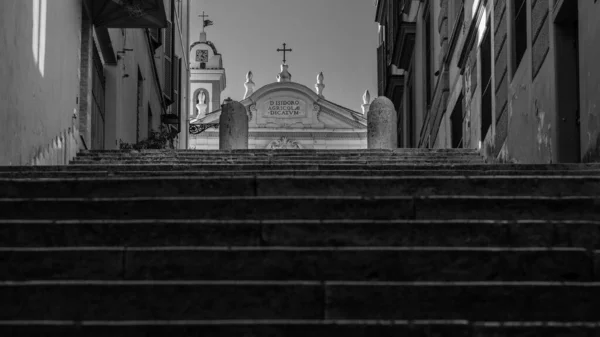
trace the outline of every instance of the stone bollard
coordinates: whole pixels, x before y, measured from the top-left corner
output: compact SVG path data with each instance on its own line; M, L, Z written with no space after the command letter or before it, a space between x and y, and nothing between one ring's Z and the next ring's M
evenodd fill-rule
M382 96L375 99L370 106L367 117L367 128L368 133L367 137L368 149L393 149L397 148L397 115L393 103L386 97Z
M223 103L219 124L219 150L227 150L248 149L248 116L245 108L241 103L228 99Z

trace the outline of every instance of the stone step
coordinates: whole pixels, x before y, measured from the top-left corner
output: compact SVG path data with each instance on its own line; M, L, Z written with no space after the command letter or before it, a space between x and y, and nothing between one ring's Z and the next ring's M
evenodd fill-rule
M31 248L0 248L0 281L54 280L228 280L283 281L287 280L370 281L446 281L563 281L579 282L600 281L600 251L590 252L582 248L499 248L391 247L229 247L117 247L107 248L95 247Z
M552 176L460 176L354 177L340 176L318 177L284 176L195 177L155 177L53 178L13 179L0 178L0 198L27 198L96 197L100 198L158 196L164 197L185 196L302 196L306 195L321 196L395 196L418 195L469 195L480 194L488 196L514 196L518 195L547 196L577 195L582 196L600 196L600 176Z
M168 151L151 151L147 150L137 151L79 151L78 156L182 156L235 156L239 157L248 156L290 157L301 156L399 156L460 156L464 155L469 156L482 156L479 152L475 150L445 151L439 151L427 150L421 151L405 150L399 149L395 151L382 149L383 150L320 150L298 151L278 151L250 150L232 151L210 150L194 150L188 151L184 150Z
M106 177L197 177L205 178L210 177L253 176L284 176L315 177L344 176L367 177L395 177L399 176L412 177L443 176L461 176L465 177L476 176L520 176L524 175L550 177L600 177L600 170L565 170L547 171L495 170L453 170L449 169L433 170L319 170L280 170L250 171L242 170L238 171L218 170L206 171L202 170L194 171L184 171L180 170L164 171L156 170L146 171L142 169L138 171L134 170L119 171L117 165L109 170L72 171L42 171L20 170L0 172L0 178L7 179L44 178L83 178Z
M369 161L312 161L286 161L254 160L228 160L224 159L220 160L173 160L170 159L166 160L78 160L71 163L73 165L146 165L150 164L155 165L207 165L224 164L229 165L233 164L242 165L269 165L273 164L278 165L335 165L339 164L346 165L406 165L410 164L415 165L435 165L439 164L452 165L484 164L482 160L446 160L442 161L430 160L387 160L383 161L379 160Z
M149 320L169 321L174 320L219 320L284 319L307 320L337 319L346 320L459 320L482 321L554 321L559 322L582 321L600 321L600 283L548 282L411 282L263 281L36 281L16 282L0 282L0 298L4 299L0 311L0 320L138 321Z
M329 149L290 149L272 150L268 149L230 150L174 150L170 149L156 150L151 149L137 150L82 150L78 153L83 155L92 154L117 154L121 153L148 154L216 154L220 155L237 154L235 155L254 154L293 155L304 154L350 154L354 153L361 154L396 153L440 153L461 154L466 153L470 154L475 153L479 154L478 149L436 149L414 148L399 148L395 149Z
M600 222L586 221L545 221L527 220L511 221L489 220L371 220L358 221L344 220L177 220L158 220L0 220L0 247L120 247L124 246L147 247L239 246L258 247L294 246L317 247L528 247L584 247L588 249L600 249Z
M490 337L538 336L555 337L590 337L600 335L600 322L539 322L472 322L464 320L425 320L421 321L381 320L218 320L138 321L8 321L0 322L0 335L29 337L50 336L76 337L83 336L140 337L187 336L206 336L221 337L244 336L299 337L329 337L334 336L357 337L375 336L380 337L417 336Z
M478 195L468 196L441 195L421 197L361 197L341 196L337 197L315 196L292 197L288 196L256 197L237 196L223 197L150 197L128 198L7 198L0 199L0 219L201 219L235 219L258 220L291 219L372 219L376 220L395 219L446 219L539 220L600 220L600 197L573 196L555 197L526 196L492 197Z
M476 154L452 155L442 154L420 155L401 155L391 153L379 155L363 155L359 154L353 155L341 155L335 156L327 154L322 154L311 156L290 155L286 156L256 155L244 155L240 156L234 155L207 155L185 154L164 155L158 154L130 154L108 155L101 154L99 155L78 155L75 159L82 160L107 160L111 159L115 160L128 159L185 159L190 160L195 159L214 160L218 159L253 160L304 160L308 161L315 160L372 160L376 159L381 160L402 159L407 160L416 159L434 159L438 160L445 159L478 159L484 161L483 157Z
M582 170L594 172L600 172L600 165L578 164L563 164L551 165L537 164L531 165L493 164L445 164L441 163L428 165L412 164L347 164L339 163L327 165L321 164L282 164L278 163L262 164L226 164L206 164L196 165L174 164L150 164L140 165L106 164L84 165L48 166L0 166L0 172L32 172L55 171L106 171L110 170L117 171L208 171L276 171L291 170L295 171L314 170L344 171L355 170L365 170L377 172L382 171L415 171L447 170L460 171L464 170L471 171L548 171L552 172L561 171Z

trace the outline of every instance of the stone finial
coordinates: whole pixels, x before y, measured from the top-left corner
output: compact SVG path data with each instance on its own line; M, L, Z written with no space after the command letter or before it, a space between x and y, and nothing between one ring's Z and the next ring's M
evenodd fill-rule
M244 99L248 98L249 96L253 94L254 90L255 84L253 81L253 75L252 71L249 71L246 76L246 81L244 85L246 89L245 96L244 94Z
M278 75L277 78L277 82L291 82L291 77L293 76L289 73L287 64L282 64L281 67L281 71Z
M386 97L382 96L375 99L370 106L367 118L367 137L368 149L392 149L397 148L397 115L393 103Z
M363 115L366 115L368 111L369 111L371 98L369 90L366 90L362 97L363 101L362 108Z
M319 97L323 97L323 91L325 87L324 82L324 77L323 72L320 72L317 77L317 82L315 85L316 90Z
M222 106L219 124L219 149L223 150L248 149L248 124L249 120L245 106L238 102L227 98Z

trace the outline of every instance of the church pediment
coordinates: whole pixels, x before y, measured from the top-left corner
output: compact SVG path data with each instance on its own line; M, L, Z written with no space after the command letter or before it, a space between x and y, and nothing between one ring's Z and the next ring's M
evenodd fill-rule
M277 82L262 87L241 102L248 110L251 117L250 127L283 128L344 129L360 129L366 127L366 123L361 123L359 118L353 116L360 114L332 103L321 97L304 85L292 82Z

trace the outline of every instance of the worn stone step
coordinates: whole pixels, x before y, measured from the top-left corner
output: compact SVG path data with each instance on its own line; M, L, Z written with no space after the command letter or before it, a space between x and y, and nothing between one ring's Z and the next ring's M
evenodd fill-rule
M130 156L126 155L110 156L79 156L73 159L77 161L82 160L93 161L106 160L202 160L207 161L228 160L249 161L253 160L270 161L362 161L366 161L413 160L434 160L438 161L449 160L477 160L484 162L482 157L475 155L471 155L449 156L445 155L401 156L396 155L368 156L357 155L343 156L320 155L316 156L223 156L183 155L166 156L158 155L150 155Z
M33 280L248 280L266 280L407 281L575 281L579 282L600 280L600 276L594 271L600 272L600 252L590 253L584 248L494 248L399 247L228 247L123 247L103 248L99 247L27 248L0 248L0 280L20 281Z
M376 220L395 219L479 219L512 220L516 219L529 220L600 220L600 197L573 196L557 197L524 196L494 197L476 195L472 196L441 196L403 197L361 197L341 196L337 197L315 196L292 197L288 196L256 197L237 196L225 197L150 197L126 198L0 198L0 219L195 219L247 219L262 220L285 219L372 219Z
M163 171L157 170L147 171L141 170L137 171L133 170L119 171L116 165L111 170L69 171L22 171L0 172L0 178L8 179L41 178L77 178L112 177L220 177L243 176L300 176L305 177L310 176L317 177L342 176L373 177L386 177L405 176L416 177L439 176L461 176L465 177L476 176L521 176L525 175L551 177L574 177L591 176L596 177L600 176L600 170L576 170L536 171L482 170L449 170L445 169L435 170L322 170L267 170L263 171L243 170L238 171L218 170L207 171L203 170L193 171L185 171L179 170Z
M252 171L258 172L267 170L272 171L292 170L296 171L313 170L345 171L354 170L366 170L375 172L384 171L410 171L419 170L432 171L436 170L469 171L546 171L550 172L579 171L600 172L600 166L584 164L530 165L495 164L439 164L431 165L409 164L388 165L350 164L339 163L330 165L314 164L284 164L272 163L270 164L204 164L200 165L166 164L125 165L113 164L78 165L56 166L0 166L0 172L29 172L60 171L173 171Z
M471 164L485 164L485 161L476 157L376 157L368 158L364 157L358 158L337 158L333 157L311 158L256 158L252 157L244 158L216 157L204 158L170 157L142 157L138 158L130 157L107 158L101 157L96 158L84 157L79 157L72 160L70 164L77 164L94 163L99 164L120 163L124 164L133 163L147 164L149 162L155 162L158 164L196 163L200 164L207 163L238 163L242 164L249 163L267 163L284 164L288 163L295 164L311 163L328 164L353 164L376 163L388 164L403 163L413 164L428 163L436 164L438 163L459 164L464 163Z
M251 157L285 158L304 157L310 158L315 157L388 157L393 156L406 157L415 156L419 157L428 156L442 156L447 157L458 156L479 157L483 158L477 151L449 152L411 151L394 151L382 150L378 151L355 152L351 151L341 152L332 151L318 152L250 152L204 151L184 151L162 152L129 152L125 151L119 152L81 152L77 154L80 157L88 157L92 158L99 157L193 157L234 157L238 158Z
M120 321L159 320L270 319L333 319L460 320L483 321L600 321L600 284L588 282L581 283L565 282L389 282L239 281L29 281L25 282L0 282L0 298L4 299L0 311L0 320L74 320Z
M163 337L168 335L181 336L209 336L220 337L243 336L302 337L310 336L317 337L345 336L350 337L391 337L404 336L411 337L434 336L469 337L517 337L534 336L557 337L590 337L600 335L600 322L471 322L463 320L423 320L419 321L383 320L212 320L202 321L198 320L154 321L147 321L8 321L0 322L0 335L13 336L49 336L78 337L82 336L97 337Z
M430 160L407 160L365 161L312 161L280 161L258 160L172 160L167 160L98 160L100 161L81 160L73 162L72 165L145 165L149 164L156 165L209 165L224 164L229 165L233 164L240 165L312 165L374 165L437 165L441 164L448 165L471 164L481 164L481 161L463 160L446 160L442 161Z
M330 196L340 195L351 196L449 195L469 195L480 194L488 196L513 196L520 195L559 196L563 195L600 196L600 176L559 177L537 176L454 176L362 177L335 176L323 177L279 176L239 176L235 177L137 177L124 178L110 177L96 178L12 179L0 178L0 198L51 197L101 197L186 196L299 196L307 195Z
M585 247L589 249L600 249L600 222L584 221L547 221L437 220L367 220L363 221L341 220L253 220L168 220L161 220L0 220L0 247L110 247L133 246L139 247L170 246L184 247L195 246L252 246L271 247L275 246L346 247L367 247L372 246L395 247L435 246L454 247Z
M256 154L289 155L308 154L366 154L389 153L439 153L462 154L466 153L471 154L480 152L476 149L437 149L415 148L398 148L396 149L332 149L281 149L275 150L267 149L211 150L174 150L170 149L156 150L151 149L137 150L82 150L78 153L83 155L92 154L116 154L123 153L146 154L212 154L225 155L229 154L242 155L247 154L249 155Z

